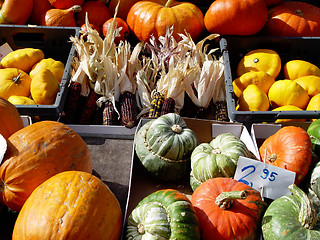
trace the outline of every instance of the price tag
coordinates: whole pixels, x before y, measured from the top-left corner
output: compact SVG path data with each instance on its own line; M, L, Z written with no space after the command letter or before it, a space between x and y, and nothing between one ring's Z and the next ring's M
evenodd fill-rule
M295 172L294 172L281 168L259 161L248 158L243 157L239 157L237 167L234 178L239 181L244 183L260 192L263 192L262 196L272 199L276 199L282 196L287 195L291 195L291 193L288 189L288 186L294 183L295 179Z
M9 53L13 51L11 47L10 47L8 43L4 43L4 44L0 46L0 60Z

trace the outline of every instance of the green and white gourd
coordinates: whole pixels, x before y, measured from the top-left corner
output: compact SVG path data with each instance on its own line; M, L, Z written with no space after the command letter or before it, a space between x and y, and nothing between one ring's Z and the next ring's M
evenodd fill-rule
M135 142L135 149L137 156L146 170L154 176L165 181L173 181L181 178L186 175L190 168L190 155L194 149L199 143L195 134L192 130L188 128L181 116L175 113L168 113L170 114L163 115L144 124L137 132Z
M131 213L128 218L126 232L126 239L129 240L196 240L200 239L200 230L198 220L194 209L189 199L179 191L171 189L165 189L153 193L146 197L141 201L139 203Z
M295 184L288 186L293 195L284 196L275 200L270 204L265 213L262 220L262 231L264 240L297 240L295 239L304 240L313 240L320 239L320 222L317 216L317 211L312 200L297 186Z
M238 137L231 133L224 133L219 135L215 138L209 143L202 143L196 147L192 153L191 158L191 163L190 184L193 190L193 191L202 183L209 179L220 177L226 177L231 178L234 176L239 156L242 156L252 158L253 154L248 149L243 141L238 138Z
M313 169L311 170L310 185L309 183L308 194L309 198L312 199L313 202L316 207L316 208L320 209L320 162L317 162ZM318 214L319 216L320 214L320 210Z

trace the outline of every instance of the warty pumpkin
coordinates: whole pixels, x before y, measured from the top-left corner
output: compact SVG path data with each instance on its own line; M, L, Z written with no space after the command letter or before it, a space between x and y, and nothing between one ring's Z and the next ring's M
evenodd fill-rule
M41 121L32 124L21 129L10 136L7 141L8 145L4 160L0 167L0 200L6 204L11 210L19 211L26 200L35 188L54 175L63 171L72 170L77 170L92 173L92 159L88 147L81 137L65 124L53 121Z
M219 177L217 178L210 179L203 183L196 189L192 195L191 202L195 209L199 222L202 239L207 240L217 239L222 240L253 240L258 239L261 220L267 204L263 202L258 191L241 182L231 178L225 178Z
M0 98L0 113L1 111L0 118L0 134L6 139L8 139L12 134L21 129L25 126L24 125L20 115L18 111L14 105L8 101L2 98Z
M156 1L139 1L132 6L127 16L126 21L130 29L140 41L148 42L152 34L157 40L159 36L165 36L167 29L173 27L173 36L177 41L179 38L178 33L185 34L185 31L190 34L193 40L196 40L204 30L203 13L197 6L189 2L178 2L174 0L160 0Z
M274 134L264 140L263 144L260 146L259 151L261 160L269 164L292 171L296 173L295 184L299 184L304 178L309 170L311 164L312 154L312 144L309 136L307 132L303 129L299 127L293 126L284 126Z
M119 240L122 226L122 214L119 202L116 197L106 184L96 177L88 173L80 171L65 171L50 178L34 190L19 213L14 226L12 240L48 239L55 240L61 239L76 240Z
M15 24L22 25L26 24L31 14L33 7L33 0L4 0L0 2L2 3L0 13L0 24Z

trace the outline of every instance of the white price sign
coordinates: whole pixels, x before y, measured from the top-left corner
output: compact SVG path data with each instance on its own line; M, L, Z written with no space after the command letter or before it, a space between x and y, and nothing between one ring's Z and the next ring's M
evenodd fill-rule
M294 183L295 179L295 172L294 172L281 168L259 161L248 158L243 157L239 157L237 167L234 178L240 182L244 183L260 192L263 191L263 196L272 199L276 199L282 196L287 195L291 195L291 193L288 189L288 186Z

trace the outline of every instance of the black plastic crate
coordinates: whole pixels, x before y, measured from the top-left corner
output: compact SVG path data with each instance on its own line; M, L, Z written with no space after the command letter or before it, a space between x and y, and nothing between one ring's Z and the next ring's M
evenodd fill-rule
M59 91L54 104L50 105L15 105L21 115L27 115L33 118L37 116L42 120L46 119L57 120L62 113L67 93L67 87L71 77L71 61L75 53L75 49L73 45L70 41L70 36L79 36L79 32L80 28L68 27L57 27L37 26L15 25L0 25L0 45L1 45L7 42L12 49L15 50L23 48L33 48L40 49L44 52L45 58L51 58L64 62L65 68Z
M224 59L224 63L225 69L224 73L225 79L227 104L228 116L230 120L244 123L265 122L274 122L278 119L315 119L320 118L320 111L237 111L236 108L237 98L234 93L232 83L233 80L237 78L237 74L236 73L238 64L245 54L254 49L271 49L275 51L280 55L282 68L284 64L290 60L294 60L299 59L308 61L320 67L320 37L273 37L251 36L226 36L221 38L220 42L220 46ZM283 76L281 71L277 79L281 79Z

